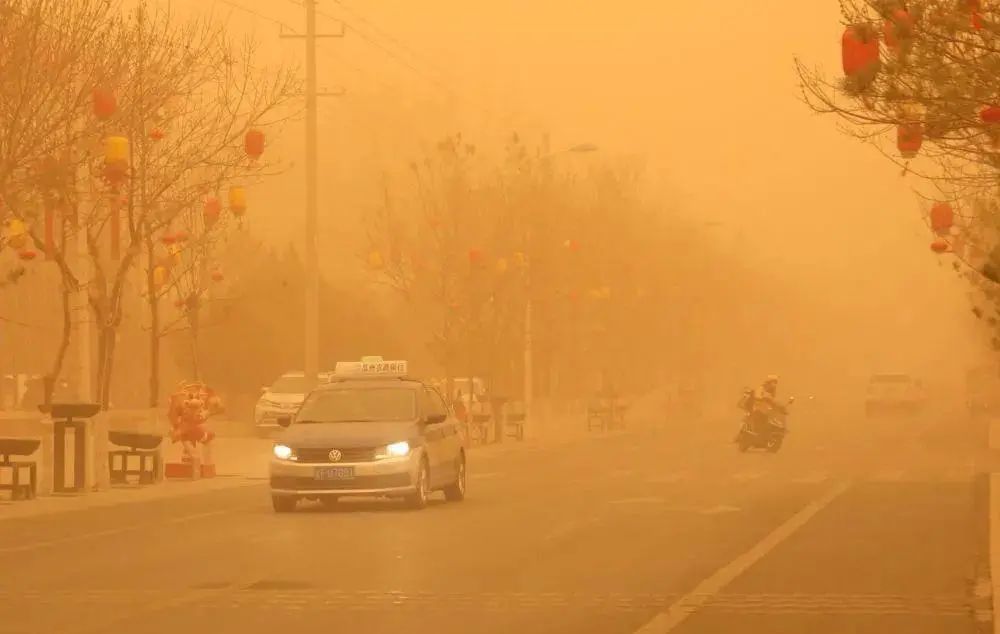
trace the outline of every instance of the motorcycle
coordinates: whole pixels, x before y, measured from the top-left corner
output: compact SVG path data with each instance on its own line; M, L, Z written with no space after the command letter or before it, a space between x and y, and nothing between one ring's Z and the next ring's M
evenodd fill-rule
M761 411L749 406L753 394L748 391L744 395L741 405L748 406L735 442L741 452L745 452L752 448L757 449L763 449L771 453L779 451L788 432L787 421L788 412L787 407L775 406L765 411ZM789 406L796 401L792 396L788 401Z

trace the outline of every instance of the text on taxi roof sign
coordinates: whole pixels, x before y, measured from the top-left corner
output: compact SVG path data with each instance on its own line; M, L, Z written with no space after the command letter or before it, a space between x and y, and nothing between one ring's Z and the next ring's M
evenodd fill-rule
M378 361L344 362L338 362L335 369L335 374L340 375L352 375L357 376L361 375L376 376L405 376L407 373L407 361L403 360L382 360Z

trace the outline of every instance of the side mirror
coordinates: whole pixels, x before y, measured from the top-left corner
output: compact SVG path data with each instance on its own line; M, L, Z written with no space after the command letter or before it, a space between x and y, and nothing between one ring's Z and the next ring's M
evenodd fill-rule
M292 418L287 416L278 417L276 422L280 427L286 428L290 426L292 422Z

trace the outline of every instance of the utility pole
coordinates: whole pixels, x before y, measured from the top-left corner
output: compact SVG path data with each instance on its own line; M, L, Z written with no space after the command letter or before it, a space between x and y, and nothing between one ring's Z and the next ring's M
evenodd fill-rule
M306 35L281 33L280 37L291 39L304 39L306 46L306 207L305 230L305 269L304 374L314 381L318 380L319 366L319 269L316 237L318 228L318 164L317 150L318 142L317 101L320 96L340 96L344 91L319 93L316 64L316 39L321 38L343 38L345 31L342 24L341 32L334 34L316 34L316 0L304 0L306 15Z

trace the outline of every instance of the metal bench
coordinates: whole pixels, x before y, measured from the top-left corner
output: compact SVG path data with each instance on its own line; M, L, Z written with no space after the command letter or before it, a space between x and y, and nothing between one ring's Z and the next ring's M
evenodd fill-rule
M151 484L159 481L161 472L161 458L159 448L163 437L159 435L127 432L111 431L107 433L109 442L124 449L108 451L108 466L110 474L110 479L113 484L127 484L129 476L137 476L139 484ZM129 458L138 458L138 469L129 469Z
M32 455L40 445L41 441L37 439L9 438L0 438L0 474L10 474L10 484L0 484L0 490L9 491L12 501L33 499L37 493L37 465L35 461L25 460L13 461L11 456L24 457ZM27 481L23 480L22 475L27 471Z

